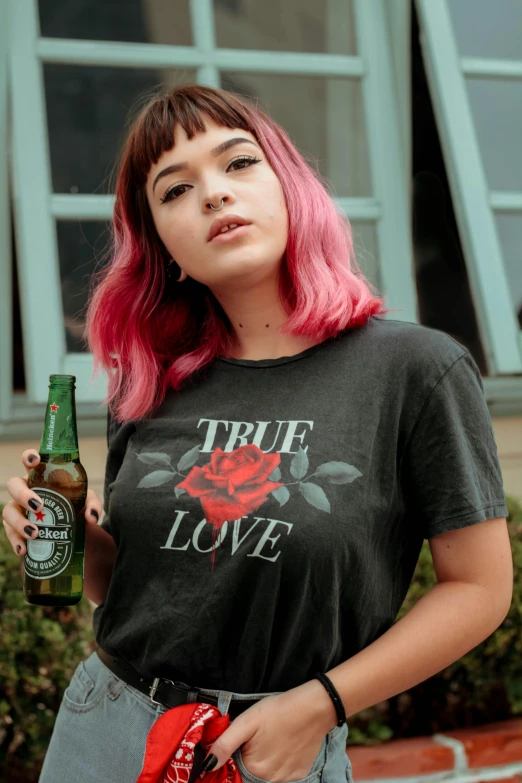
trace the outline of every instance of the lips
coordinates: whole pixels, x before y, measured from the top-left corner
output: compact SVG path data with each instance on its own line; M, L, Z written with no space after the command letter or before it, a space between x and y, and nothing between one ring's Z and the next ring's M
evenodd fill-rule
M221 229L232 224L236 224L238 226L249 225L252 223L238 215L232 214L227 214L215 219L211 226L207 241L209 242L222 231Z
M219 232L210 242L210 244L217 245L229 244L239 238L243 237L250 230L251 226L249 224L245 225L240 225L234 228Z

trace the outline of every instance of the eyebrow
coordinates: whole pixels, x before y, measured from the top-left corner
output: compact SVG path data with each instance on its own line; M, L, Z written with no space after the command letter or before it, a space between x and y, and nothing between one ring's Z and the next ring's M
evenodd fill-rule
M246 143L252 144L257 147L258 145L253 141L249 139L240 137L234 137L223 142L211 150L210 153L213 157L217 157L232 147L239 144ZM155 186L160 179L171 174L187 169L190 164L186 161L171 165L162 170L156 177L153 184L152 191L154 193Z

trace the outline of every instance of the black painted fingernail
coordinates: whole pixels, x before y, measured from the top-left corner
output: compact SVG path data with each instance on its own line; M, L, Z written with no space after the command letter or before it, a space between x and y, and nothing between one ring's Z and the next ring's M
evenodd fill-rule
M28 462L31 463L36 459L36 456L32 454L28 458Z
M31 498L28 502L29 506L34 510L36 511L40 506L41 504L33 498Z
M97 520L99 520L99 516L98 512L94 509L91 509L91 515Z
M33 536L32 535L35 531L38 532L38 529L29 525L26 525L24 528L25 533L29 536Z
M18 555L21 551L21 545L17 545L16 550L16 551Z
M213 754L210 754L206 760L205 761L202 767L202 772L204 771L208 771L212 770L216 766L218 761L217 757Z

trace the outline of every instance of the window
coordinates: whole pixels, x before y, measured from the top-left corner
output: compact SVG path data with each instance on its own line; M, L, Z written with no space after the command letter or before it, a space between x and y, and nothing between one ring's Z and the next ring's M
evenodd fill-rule
M401 309L391 316L416 322L416 299L412 267L409 194L404 185L404 165L387 28L381 5L365 0L330 0L326 4L294 0L265 2L260 24L258 2L206 3L159 0L127 0L124 24L117 0L35 0L31 3L11 2L10 53L14 211L23 316L28 400L45 403L49 374L59 372L77 375L77 401L99 401L105 396L106 378L91 382L92 358L80 339L89 278L103 251L113 203L109 175L123 134L126 115L142 93L161 83L176 84L194 82L230 89L251 96L286 128L307 159L327 180L333 197L353 222L356 249L364 272L385 293L388 307Z
M491 375L522 373L522 266L520 254L520 238L522 234L522 159L519 152L522 122L522 7L519 0L444 0L416 0L422 35L423 54L452 193L463 250L469 272L482 335L487 347L486 357Z

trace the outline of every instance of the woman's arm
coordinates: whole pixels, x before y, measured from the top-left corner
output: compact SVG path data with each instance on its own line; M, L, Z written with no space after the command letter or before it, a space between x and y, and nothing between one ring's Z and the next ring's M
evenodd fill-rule
M496 518L462 529L449 531L429 540L438 583L413 606L410 611L368 647L326 673L334 684L344 704L347 718L367 708L407 690L426 680L460 658L487 638L500 626L509 611L512 599L513 581L513 563L506 518ZM337 718L333 703L320 682L314 679L299 687L309 690L310 701L322 715L326 731L334 726Z
M326 673L336 688L344 704L347 719L364 709L409 689L445 668L487 638L503 621L511 604L513 580L512 558L506 518L494 518L464 529L452 530L430 540L438 583L414 605L410 611L380 637L352 657ZM299 780L307 774L326 733L336 725L338 720L335 708L327 691L319 680L314 679L280 694L264 698L237 717L207 751L219 761L212 771L220 768L241 744L243 757L253 775L265 780Z
M105 600L112 574L116 555L116 545L112 536L99 525L86 525L85 552L84 593L94 604L99 605Z

